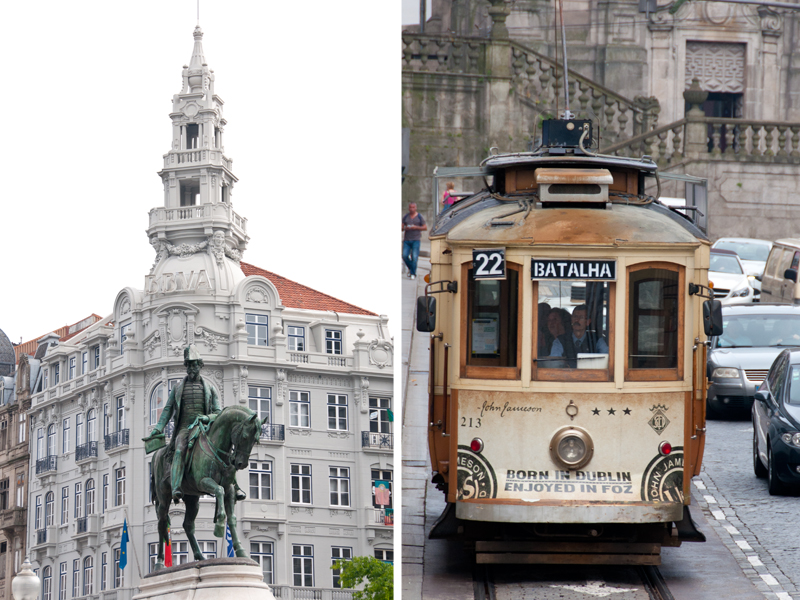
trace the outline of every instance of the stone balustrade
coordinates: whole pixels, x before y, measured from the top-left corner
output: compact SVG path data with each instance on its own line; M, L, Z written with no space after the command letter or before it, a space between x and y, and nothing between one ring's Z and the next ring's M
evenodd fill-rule
M246 234L247 228L247 220L236 213L229 204L221 203L215 204L204 204L193 206L174 208L159 207L155 208L150 211L150 226L152 227L160 222L209 219L216 218L225 218L236 227L239 228L242 234Z
M447 73L481 75L485 75L486 57L486 50L489 40L479 38L413 34L404 33L402 37L403 49L403 70L434 73Z

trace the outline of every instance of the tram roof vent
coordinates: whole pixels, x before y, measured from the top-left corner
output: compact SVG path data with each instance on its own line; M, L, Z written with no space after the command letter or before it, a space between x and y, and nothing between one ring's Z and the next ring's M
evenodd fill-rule
M565 168L540 168L535 170L535 177L539 190L539 201L543 203L608 203L608 194L609 184L613 183L613 178L608 169Z

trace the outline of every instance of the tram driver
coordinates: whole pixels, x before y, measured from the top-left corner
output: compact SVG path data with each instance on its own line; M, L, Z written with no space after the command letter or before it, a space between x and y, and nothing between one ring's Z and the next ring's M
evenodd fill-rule
M571 317L571 323L572 331L559 336L554 341L550 353L550 357L565 357L568 368L577 368L578 354L608 354L608 345L605 339L590 329L592 320L588 315L588 307L583 304L574 308Z

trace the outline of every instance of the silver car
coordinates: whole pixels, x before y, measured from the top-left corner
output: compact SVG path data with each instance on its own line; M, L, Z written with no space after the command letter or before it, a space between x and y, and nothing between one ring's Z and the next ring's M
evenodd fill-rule
M708 413L711 417L734 412L745 414L750 411L756 390L777 356L785 347L800 347L800 306L758 303L723 307L723 335L712 338L707 364L709 383L707 401Z

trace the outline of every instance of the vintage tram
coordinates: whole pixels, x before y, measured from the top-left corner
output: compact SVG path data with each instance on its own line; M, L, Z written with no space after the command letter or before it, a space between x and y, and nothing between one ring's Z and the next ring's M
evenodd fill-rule
M700 471L705 439L706 337L721 332L721 309L708 290L709 241L692 219L663 205L646 193L646 186L657 181L657 165L650 160L598 155L588 151L592 123L578 120L553 120L544 122L543 146L534 152L490 155L477 171L485 178L486 188L442 211L430 232L432 269L425 295L417 300L417 330L430 332L429 448L434 482L446 493L447 507L429 535L462 540L480 563L519 562L544 563L660 564L661 547L705 540L689 516L691 478Z

